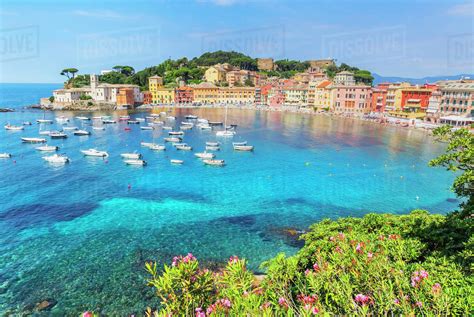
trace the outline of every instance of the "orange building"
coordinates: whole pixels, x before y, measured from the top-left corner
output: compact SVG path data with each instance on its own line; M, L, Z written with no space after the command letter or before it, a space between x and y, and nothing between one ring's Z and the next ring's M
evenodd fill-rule
M431 97L433 91L438 87L434 85L425 86L419 87L420 86L415 86L404 88L402 88L401 93L401 106L402 110L415 111L420 111L425 112L428 106L430 97Z
M371 111L374 112L385 112L388 88L390 85L390 83L380 83L380 84L373 88L372 91L372 107Z
M193 101L193 88L187 86L183 86L183 87L176 88L175 93L175 103L179 104L188 103L192 103Z
M116 97L116 104L119 106L127 105L134 106L135 102L134 93L134 89L132 88L119 88L119 90Z
M152 93L149 91L144 91L143 94L143 103L146 104L151 104L152 102Z

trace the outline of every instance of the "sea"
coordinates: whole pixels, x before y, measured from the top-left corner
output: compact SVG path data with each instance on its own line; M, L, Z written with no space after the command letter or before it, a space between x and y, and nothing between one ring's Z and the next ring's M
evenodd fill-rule
M25 107L52 93L60 84L0 84L0 107L14 108L16 112L0 113L0 153L11 153L13 158L0 160L0 315L76 316L89 309L110 316L141 315L147 306L157 307L158 301L153 290L147 284L146 261L157 261L160 266L171 261L173 256L192 253L207 267L218 267L232 255L247 259L251 270L262 272L260 264L282 252L293 256L303 243L288 233L289 229L304 231L313 223L325 218L356 217L372 212L402 214L418 208L442 214L455 210L459 203L450 188L455 176L441 168L428 167L428 162L445 150L446 145L435 141L427 132L393 126L385 126L353 119L314 115L234 109L228 109L228 124L238 124L234 138L217 138L214 131L204 131L194 128L185 132L184 141L193 147L193 152L178 151L168 143L165 151L154 151L140 146L141 141L161 143L168 132L160 128L151 131L123 122L107 125L104 131L92 130L89 122L79 121L75 117L109 115L118 120L118 116L129 114L132 118L146 118L150 111L101 113L95 112L45 112ZM41 130L60 130L63 126L54 121L57 116L70 117L69 125L92 131L90 136L75 136L68 130L68 139L48 140L48 144L60 147L59 153L67 154L71 162L62 166L52 165L41 158L47 154L35 150L38 145L21 143L20 137L38 137ZM176 116L176 120L165 123L177 129L187 114L193 114L211 121L224 121L224 109L169 109L167 115ZM205 166L193 153L204 151L205 141L218 141L222 144L216 158L225 160L226 167ZM125 165L120 153L137 151L148 163L146 167ZM80 151L91 148L108 151L107 159L84 157ZM234 152L232 141L246 141L255 147L254 152ZM6 131L2 126L8 123L17 125L29 120L33 124L18 132ZM36 311L36 304L46 300L53 305L48 311ZM38 125L36 119L45 117L55 122L51 125ZM170 159L183 159L184 165L170 165Z

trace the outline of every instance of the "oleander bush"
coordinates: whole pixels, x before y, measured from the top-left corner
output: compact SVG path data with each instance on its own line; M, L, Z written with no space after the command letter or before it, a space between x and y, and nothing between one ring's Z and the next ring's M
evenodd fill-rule
M363 315L468 315L472 313L473 281L468 268L452 254L444 254L434 249L425 232L446 222L446 216L430 215L424 211L417 210L408 215L401 216L374 214L369 214L361 218L343 218L336 221L325 220L312 226L309 232L304 235L305 245L296 256L288 257L281 254L262 265L267 274L263 279L257 279L246 267L246 260L235 257L230 258L224 269L214 272L200 268L198 260L191 254L174 258L171 266L165 265L163 272L159 271L155 263L147 263L146 268L151 275L149 282L161 299L162 307L156 312L148 311L148 315L161 316L241 316L307 316L316 314ZM467 234L472 235L472 227L465 225L466 236L464 246L473 245Z

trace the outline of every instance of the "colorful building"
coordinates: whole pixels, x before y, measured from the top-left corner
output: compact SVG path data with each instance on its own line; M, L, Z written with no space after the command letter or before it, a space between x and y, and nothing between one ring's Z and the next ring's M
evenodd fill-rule
M146 104L151 104L153 99L152 98L152 93L149 91L144 91L143 94L143 103Z
M440 83L441 100L440 103L440 122L443 123L455 126L464 126L474 124L474 82L470 81L456 81L454 82Z
M371 111L381 113L385 112L387 96L387 92L389 84L380 84L372 89L372 106Z
M175 97L175 89L173 88L167 88L163 87L156 90L152 92L153 96L153 103L158 104L170 104L174 103Z
M332 82L328 80L324 80L317 85L315 89L315 92L314 107L319 110L324 109L330 109L331 106L333 101L332 100L331 86Z
M219 102L221 103L242 104L246 104L255 103L255 87L219 87L218 91L219 93Z
M193 98L194 102L198 103L207 104L215 104L219 102L219 87L211 83L207 82L202 82L202 83L195 85L190 85L190 86L193 90Z
M223 63L225 64L217 64L213 66L210 66L205 72L204 77L207 82L214 83L225 82L226 80L226 73L235 69L234 68L231 64Z
M133 106L135 103L134 93L134 89L129 87L125 87L127 88L119 88L119 90L116 97L116 104L119 106Z
M331 85L331 91L333 103L331 108L333 112L343 114L357 115L369 113L371 110L372 94L370 86L362 85Z
M429 86L432 88L418 87L420 86L409 86L411 87L401 88L401 103L400 107L402 111L417 112L426 112L432 92L432 91L438 87Z
M338 73L337 73L334 78L334 84L340 86L338 85L354 86L355 84L355 78L353 73L348 71L343 71Z
M183 86L175 89L175 103L180 104L188 104L193 102L194 101L193 96L193 87Z
M303 84L298 84L300 85L296 85L288 86L284 87L282 91L285 97L285 105L290 105L307 106L308 104L308 86Z

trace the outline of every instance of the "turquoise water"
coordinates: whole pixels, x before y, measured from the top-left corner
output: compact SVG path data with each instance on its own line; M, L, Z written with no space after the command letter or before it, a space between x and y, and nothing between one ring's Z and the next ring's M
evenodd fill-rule
M147 260L169 262L174 255L191 252L211 266L234 254L249 259L251 268L257 270L260 263L281 252L292 254L298 250L299 244L281 234L281 229L291 227L302 229L324 217L359 216L369 212L405 213L416 208L423 208L440 214L455 209L458 203L449 188L454 176L444 170L427 167L427 162L443 151L443 145L435 143L426 133L395 127L384 127L364 122L320 116L229 110L229 122L239 124L236 140L246 140L256 148L255 153L234 153L231 140L223 141L218 157L226 160L227 166L223 168L206 167L193 156L193 152L179 152L169 146L165 152L155 152L139 147L140 140L160 142L167 131L141 131L138 125L131 125L131 132L124 131L126 124L108 125L105 131L93 131L91 137L76 137L48 142L59 146L72 160L71 164L55 168L42 160L34 145L21 144L20 136L37 136L39 128L35 123L21 132L0 131L0 152L11 152L15 158L0 162L0 312L20 313L33 304L49 297L58 302L47 315L74 315L85 310L99 310L108 315L124 315L143 311L144 307L157 305L152 290L146 287L144 265ZM56 85L0 85L0 107L20 107L35 102L41 96L49 96ZM0 113L0 123L16 124L28 120L33 122L44 114L33 110L22 110L12 113ZM212 133L193 129L186 133L185 140L197 150L203 150L205 141L216 140ZM123 151L140 151L149 164L146 168L125 166L118 155ZM190 112L213 120L223 120L223 110L174 110L179 122ZM92 147L107 150L111 156L106 160L83 157L79 151ZM170 158L184 159L183 166L169 165ZM133 113L131 117L145 117L147 113ZM65 112L60 114L71 118L78 114ZM54 118L54 113L46 113L46 118Z

